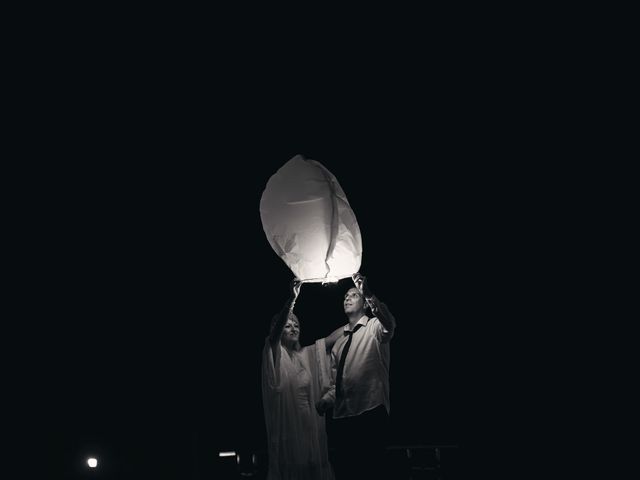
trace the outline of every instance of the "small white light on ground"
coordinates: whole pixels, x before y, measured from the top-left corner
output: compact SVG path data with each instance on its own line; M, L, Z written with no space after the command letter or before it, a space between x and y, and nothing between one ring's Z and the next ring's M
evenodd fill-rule
M237 454L233 451L228 451L226 452L219 452L219 457L229 457L234 456Z
M97 459L95 458L89 458L87 461L88 466L91 468L96 468L97 466Z

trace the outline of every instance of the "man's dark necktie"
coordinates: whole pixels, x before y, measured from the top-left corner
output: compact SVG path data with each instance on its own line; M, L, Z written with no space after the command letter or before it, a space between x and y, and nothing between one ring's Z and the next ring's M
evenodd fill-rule
M342 351L338 366L336 378L336 397L342 397L342 379L345 361L346 357L352 341L353 335L359 328L364 325L358 323L352 331L345 331L345 335L348 335L349 337Z

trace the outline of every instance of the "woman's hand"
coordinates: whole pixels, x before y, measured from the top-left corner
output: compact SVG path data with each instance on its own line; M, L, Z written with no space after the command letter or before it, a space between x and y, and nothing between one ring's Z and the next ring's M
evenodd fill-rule
M292 293L291 297L294 301L298 296L300 292L302 283L298 278L294 277L290 283L290 289Z

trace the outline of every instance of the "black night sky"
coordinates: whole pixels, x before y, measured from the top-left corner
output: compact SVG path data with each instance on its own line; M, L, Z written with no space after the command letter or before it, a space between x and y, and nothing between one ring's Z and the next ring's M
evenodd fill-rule
M530 316L527 305L519 303L519 274L537 262L537 233L528 220L535 217L534 179L538 168L519 126L511 122L512 105L490 101L475 81L470 91L459 71L426 80L398 67L387 81L370 79L367 75L336 77L307 65L277 79L245 64L233 74L223 75L215 68L194 67L158 81L166 64L162 62L130 63L95 80L91 72L71 87L68 82L41 121L50 126L38 146L51 159L28 174L36 197L23 199L32 210L28 248L41 295L34 299L39 314L32 324L34 358L38 373L30 386L41 422L36 436L51 445L51 466L72 476L78 458L94 450L110 461L112 473L160 472L188 479L198 459L221 450L258 450L266 448L260 389L260 353L271 317L284 303L292 274L268 244L260 222L259 201L268 178L296 153L321 162L337 177L357 217L363 238L363 272L375 293L396 316L398 327L391 346L392 444L455 444L467 449L468 420L489 395L482 365L495 354L487 344L497 323ZM335 286L304 285L297 307L305 344L345 323L340 302L347 280Z
M287 296L291 273L269 246L261 226L258 207L261 194L269 176L297 152L322 162L339 180L357 216L363 238L362 273L368 276L373 291L393 310L399 326L392 344L391 381L394 443L402 444L462 443L468 396L481 394L467 389L473 355L466 351L471 332L490 319L482 297L497 268L491 257L503 239L495 237L491 184L486 184L480 163L470 166L404 142L399 132L372 131L358 137L351 132L328 132L306 144L294 133L271 141L248 130L232 145L204 139L192 156L176 147L175 160L163 162L88 161L56 185L57 200L43 208L51 210L48 279L52 283L51 318L45 322L52 359L46 363L55 408L52 414L62 432L65 448L73 450L88 438L121 458L156 458L173 466L190 465L194 435L210 449L264 448L265 439L259 383L260 353L271 316L280 309ZM325 335L344 322L340 299L350 281L346 280L334 287L304 284L297 308L303 323L303 343Z

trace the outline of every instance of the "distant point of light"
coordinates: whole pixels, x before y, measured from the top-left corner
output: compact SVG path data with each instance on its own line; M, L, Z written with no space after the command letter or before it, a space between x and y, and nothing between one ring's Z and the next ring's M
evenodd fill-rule
M219 457L228 457L235 456L236 454L236 452L232 451L228 451L224 452L219 452Z
M96 468L98 463L96 458L89 458L88 460L87 458L87 463L90 468Z

